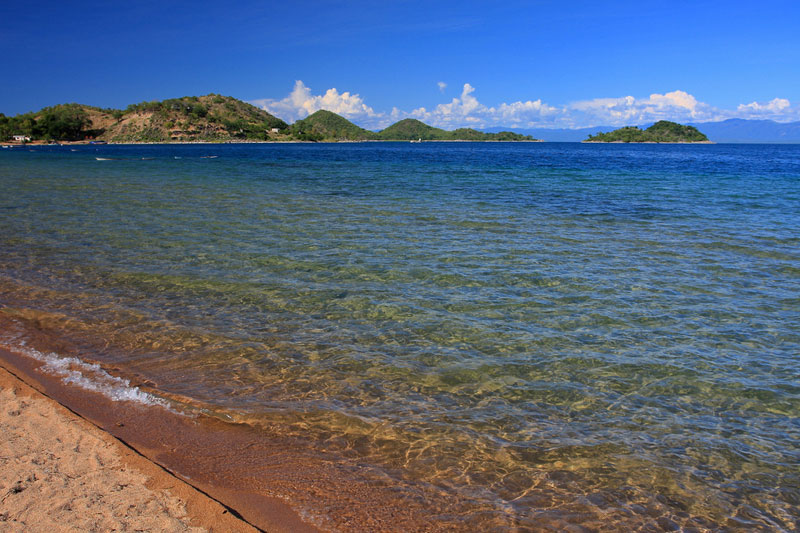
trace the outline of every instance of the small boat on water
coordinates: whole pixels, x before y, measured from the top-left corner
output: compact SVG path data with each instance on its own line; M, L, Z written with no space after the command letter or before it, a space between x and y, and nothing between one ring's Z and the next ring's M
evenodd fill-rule
M154 160L155 158L156 157L152 157L130 158L112 158L100 157L96 157L94 158L98 161L123 160Z
M415 141L413 140L410 141L410 143L421 143L422 141L422 140L420 137L419 139Z

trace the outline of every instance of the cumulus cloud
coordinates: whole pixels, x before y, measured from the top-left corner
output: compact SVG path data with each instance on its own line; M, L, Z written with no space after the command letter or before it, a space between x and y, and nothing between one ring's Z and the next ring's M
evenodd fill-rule
M741 104L737 107L737 111L742 114L748 116L781 115L790 109L790 103L788 99L782 98L776 98L766 103L760 103L755 101L748 104Z
M573 122L594 125L606 124L614 126L619 125L640 124L662 120L685 121L705 121L723 118L723 114L719 110L697 100L693 95L681 90L676 90L662 94L655 93L646 98L637 98L630 96L615 98L600 98L572 103L565 107L566 113Z
M546 121L557 112L557 108L544 104L541 100L509 103L503 103L496 106L488 106L480 102L474 94L476 89L469 83L465 83L460 96L452 99L449 103L439 104L430 111L422 107L413 110L409 115L435 126L445 128L453 128L466 126L479 128L484 127L504 126L515 127L531 127Z
M311 88L307 87L301 80L297 80L293 89L288 96L280 100L266 99L256 100L251 102L272 114L289 122L293 122L317 111L323 109L339 114L349 119L370 118L382 116L364 103L363 99L358 94L347 92L340 92L335 88L328 89L323 95L313 95Z
M699 104L694 96L685 92L686 91L677 90L664 94L651 94L649 99L644 103L659 108L682 108L687 110L692 113L697 113Z
M347 92L340 92L335 88L328 89L324 94L315 94L301 80L297 80L292 91L283 99L261 99L250 102L290 123L299 120L320 109L332 111L356 122L363 127L378 129L385 127L398 120L411 117L420 119L434 126L445 128L506 126L513 127L532 127L555 116L557 109L544 103L540 100L503 103L493 107L487 106L478 101L475 95L475 88L469 83L464 84L460 96L453 98L450 102L439 104L431 110L422 107L406 112L395 107L388 113L377 112L365 103L359 94ZM443 82L437 82L442 91L447 85Z
M465 117L477 110L482 111L484 108L472 94L475 90L469 83L465 83L462 91L461 98L453 98L451 102L447 104L440 104L435 108L435 113L444 116L450 116L455 115Z
M478 100L475 87L465 82L459 96L430 108L420 107L407 111L394 107L388 112L377 112L365 102L359 94L331 88L321 94L316 94L299 79L290 94L281 100L269 99L258 100L251 102L289 122L301 119L320 109L326 109L342 115L363 127L371 129L381 129L403 118L417 118L433 126L449 129L462 127L485 128L527 128L544 127L571 128L601 126L643 125L661 120L684 122L703 122L733 118L769 118L780 121L800 120L800 107L793 107L786 98L775 98L768 102L754 102L739 105L736 109L721 109L699 101L694 95L682 90L651 94L646 97L626 96L585 100L555 107L538 99L486 105ZM437 82L442 93L448 85L444 82Z
M440 91L440 92L444 93L445 89L446 89L447 85L445 82L441 81L440 80L437 84Z

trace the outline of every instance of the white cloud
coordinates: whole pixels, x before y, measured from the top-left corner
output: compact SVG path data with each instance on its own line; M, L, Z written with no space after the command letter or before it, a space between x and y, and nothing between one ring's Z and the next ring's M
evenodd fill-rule
M503 103L495 107L490 107L483 104L474 96L475 89L470 83L465 83L459 98L453 98L449 103L439 104L429 112L424 106L410 111L409 116L422 120L434 126L445 128L470 127L478 128L499 126L520 127L532 127L541 123L549 121L551 116L557 112L557 108L544 104L541 100L509 103Z
M737 108L738 112L748 116L757 115L779 115L789 110L790 106L790 103L788 99L780 98L776 98L766 103L760 103L755 101L748 104L740 104Z
M440 91L440 92L444 93L445 89L446 89L447 85L445 82L441 81L440 80L437 84Z
M637 98L630 96L615 98L600 98L572 103L565 107L566 113L574 123L589 125L622 125L641 124L662 120L685 121L707 121L725 117L721 111L697 100L693 95L681 90L677 90L663 94L655 93L646 98Z
M447 104L440 104L435 108L434 113L443 117L457 116L464 117L478 110L483 110L484 106L482 106L472 94L475 90L469 83L465 83L462 91L461 98L453 98L451 102Z
M488 128L532 128L539 127L572 128L602 126L642 125L660 120L670 120L678 122L702 122L732 118L769 118L780 121L800 120L800 107L792 107L786 98L777 98L765 103L754 102L739 105L735 110L717 108L698 100L694 95L682 90L651 94L646 97L627 96L586 100L555 107L539 99L496 104L492 106L481 103L476 96L476 89L469 83L465 83L459 96L432 108L418 107L408 112L395 107L388 112L377 112L365 103L360 94L329 89L322 94L316 94L299 79L290 94L281 100L266 99L251 102L289 122L296 121L320 109L326 109L342 115L363 127L371 129L381 129L401 119L413 117L437 127L452 129L461 127ZM448 85L444 82L437 82L442 92Z
M662 94L651 94L647 104L661 108L683 108L692 113L696 113L698 108L698 102L695 97L683 91L678 90L661 95Z
M339 114L349 119L370 118L382 116L364 103L363 99L358 94L347 92L340 93L336 88L328 89L323 95L313 95L311 89L298 79L291 93L286 97L280 100L264 99L252 101L252 103L273 114L289 122L293 122L317 111L323 109Z
M559 110L555 107L549 105L542 102L540 98L534 101L527 101L523 102L519 101L510 104L504 103L500 104L497 108L490 108L498 119L502 118L502 125L530 127L543 121L548 122L558 114Z

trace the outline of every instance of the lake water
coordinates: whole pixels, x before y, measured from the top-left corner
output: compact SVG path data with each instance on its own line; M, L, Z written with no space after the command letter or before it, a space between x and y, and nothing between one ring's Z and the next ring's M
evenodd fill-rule
M549 143L364 143L320 144L52 147L0 151L0 303L6 316L36 320L39 327L86 343L86 358L149 385L148 393L270 432L303 435L316 445L360 458L399 478L428 483L474 502L496 527L533 527L541 519L557 516L577 524L603 523L648 530L797 530L800 504L800 145L592 145ZM3 344L20 347L25 336L1 331Z

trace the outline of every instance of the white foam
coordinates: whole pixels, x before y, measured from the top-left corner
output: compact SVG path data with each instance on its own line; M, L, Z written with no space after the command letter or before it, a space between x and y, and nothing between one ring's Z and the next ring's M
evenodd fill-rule
M160 406L171 410L168 403L163 399L143 391L137 387L131 385L129 380L110 375L97 364L90 364L74 357L62 357L54 353L45 353L27 346L25 340L18 340L12 345L6 345L7 349L17 352L43 363L41 370L47 373L61 378L63 383L77 386L86 390L100 393L114 401L129 401L152 406Z

